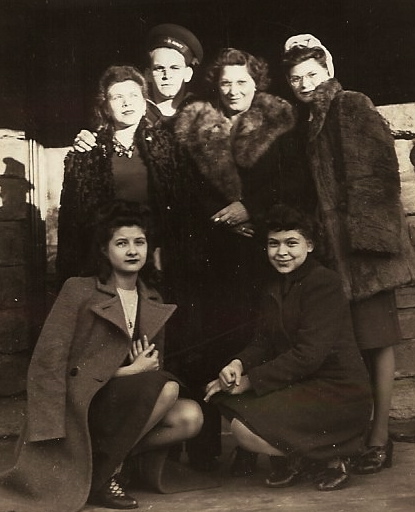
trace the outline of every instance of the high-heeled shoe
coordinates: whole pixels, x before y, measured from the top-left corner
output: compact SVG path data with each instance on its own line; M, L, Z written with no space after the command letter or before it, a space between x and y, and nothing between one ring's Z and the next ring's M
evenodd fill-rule
M382 446L374 446L368 447L366 451L360 455L353 467L353 472L357 474L371 474L380 472L383 469L392 467L393 451L393 441L389 438L386 444Z
M256 469L258 455L257 453L248 451L238 446L235 450L234 458L230 467L230 474L235 477L244 477L253 475Z
M338 459L333 465L333 462L314 477L314 483L318 491L332 491L342 489L347 485L350 479L350 463L349 459Z
M288 487L294 485L300 481L302 477L302 468L301 459L295 459L283 456L270 456L271 472L265 482L266 486L276 488Z

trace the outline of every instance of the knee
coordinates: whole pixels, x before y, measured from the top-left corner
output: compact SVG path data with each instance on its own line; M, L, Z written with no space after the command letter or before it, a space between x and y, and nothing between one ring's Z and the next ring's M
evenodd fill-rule
M180 427L183 433L183 437L187 439L194 437L198 434L202 427L203 423L203 415L202 411L200 407L195 401L191 400L184 399L179 401L181 406L179 415Z
M163 404L167 410L171 408L177 402L179 394L179 384L174 381L168 381L163 387L161 392L159 396L159 399Z

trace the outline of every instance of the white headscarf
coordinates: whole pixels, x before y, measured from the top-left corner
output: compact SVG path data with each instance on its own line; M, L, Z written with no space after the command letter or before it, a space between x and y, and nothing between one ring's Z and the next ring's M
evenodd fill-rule
M334 78L334 68L333 59L331 54L325 46L321 43L319 39L310 34L299 34L291 37L285 42L284 47L284 52L288 52L290 50L294 47L307 48L319 47L323 50L326 56L326 63L328 71L330 78Z

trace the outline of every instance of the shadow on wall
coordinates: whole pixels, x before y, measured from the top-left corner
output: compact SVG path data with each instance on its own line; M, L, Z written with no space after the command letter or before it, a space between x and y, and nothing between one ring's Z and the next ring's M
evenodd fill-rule
M44 319L45 311L45 292L45 227L38 209L27 201L28 193L35 187L25 178L25 165L14 158L7 157L2 160L6 165L4 173L0 175L0 396L11 395L24 391L26 386L26 373L32 350Z

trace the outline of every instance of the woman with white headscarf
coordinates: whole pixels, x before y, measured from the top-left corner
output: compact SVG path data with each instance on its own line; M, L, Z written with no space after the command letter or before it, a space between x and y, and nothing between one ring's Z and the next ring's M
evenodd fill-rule
M401 340L395 302L394 289L413 280L415 273L415 261L400 203L400 181L393 139L387 126L368 97L361 93L343 90L340 84L334 77L333 57L317 38L309 34L301 34L288 39L285 45L283 63L287 78L295 97L299 102L300 120L298 128L305 140L308 164L316 187L318 199L318 212L325 230L328 264L340 274L344 289L351 302L354 329L357 341L371 374L374 404L373 424L366 443L366 449L354 467L359 474L374 473L392 465L393 445L388 436L388 422L395 366L393 346Z

